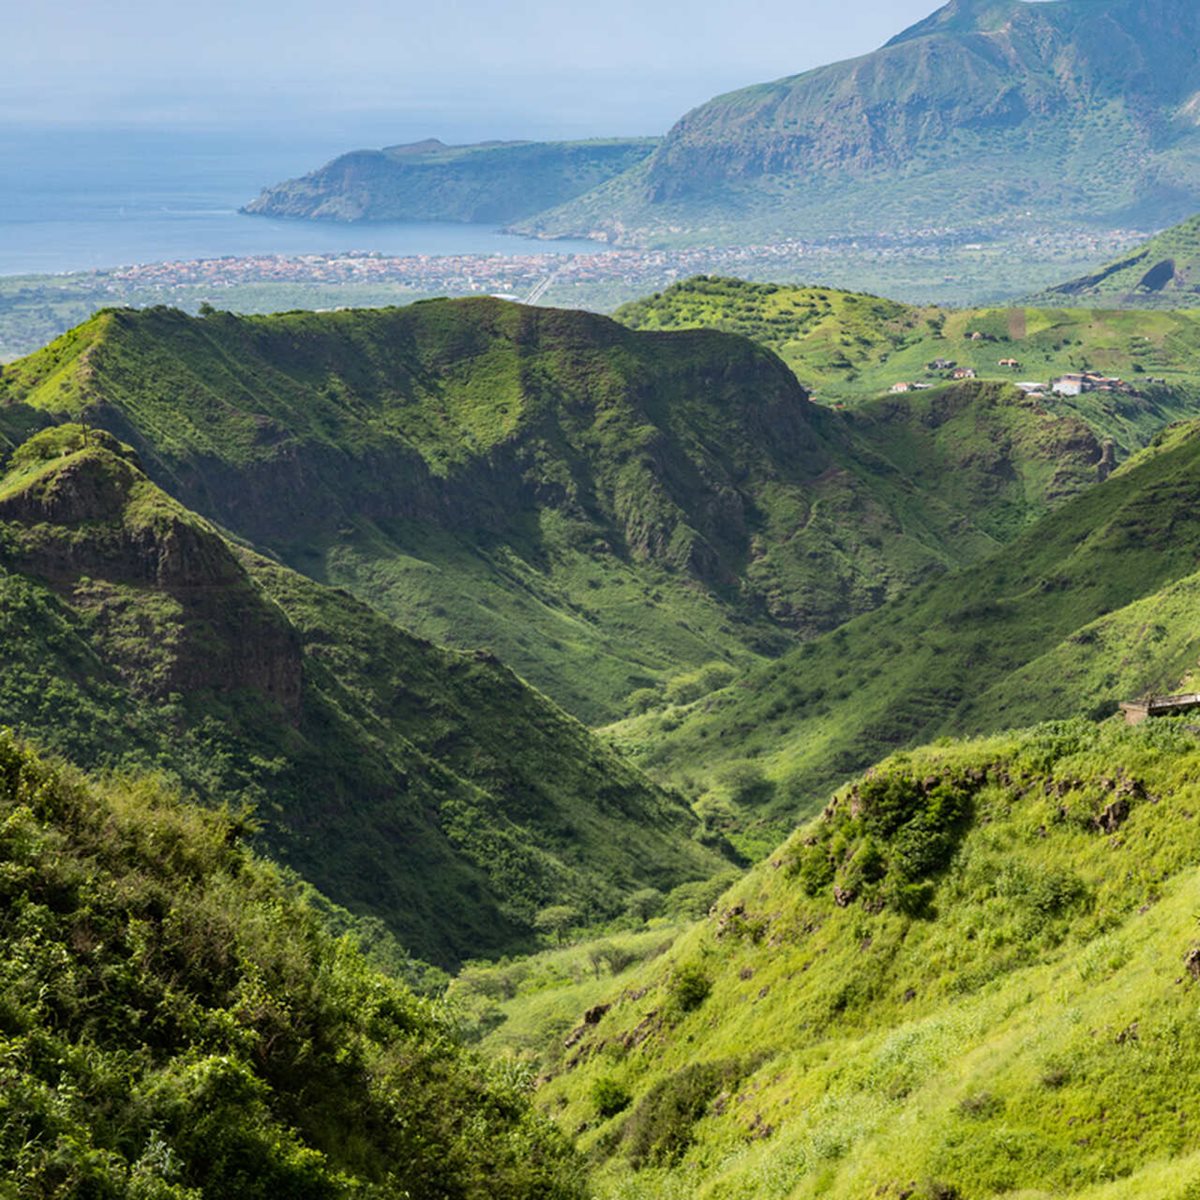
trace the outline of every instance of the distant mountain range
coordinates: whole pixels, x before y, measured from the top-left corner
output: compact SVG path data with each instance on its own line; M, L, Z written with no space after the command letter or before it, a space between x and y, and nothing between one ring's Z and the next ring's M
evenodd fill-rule
M741 238L964 225L999 218L1150 226L1181 219L1200 206L1200 11L1187 0L1061 0L1052 4L1007 0L955 0L871 54L716 98L685 116L656 147L648 142L610 144L599 167L599 149L433 149L344 159L303 180L269 190L251 210L350 219L400 213L453 220L484 209L440 191L446 171L471 177L508 198L513 155L529 155L538 166L520 200L547 197L541 211L506 217L520 230L545 236L586 235L618 243L737 241ZM389 200L400 177L415 189L399 208Z

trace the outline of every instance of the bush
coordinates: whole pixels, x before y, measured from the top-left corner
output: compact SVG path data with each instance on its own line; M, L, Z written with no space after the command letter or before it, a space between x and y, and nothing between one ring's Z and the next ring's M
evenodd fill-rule
M631 1096L625 1087L610 1077L606 1076L595 1079L591 1091L591 1099L599 1117L606 1120L626 1110L631 1102Z
M686 965L676 969L672 976L668 985L669 1002L672 1010L679 1014L687 1014L699 1008L708 997L712 989L711 980L702 969L694 965Z
M653 1087L642 1100L626 1124L623 1137L631 1164L638 1169L648 1166L667 1167L677 1163L693 1140L693 1127L704 1116L713 1100L722 1089L732 1087L741 1073L740 1066L736 1061L691 1064Z

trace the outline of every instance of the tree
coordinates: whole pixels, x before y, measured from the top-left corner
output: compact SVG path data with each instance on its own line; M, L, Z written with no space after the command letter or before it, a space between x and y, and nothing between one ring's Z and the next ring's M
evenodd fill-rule
M541 909L536 915L533 922L535 929L548 936L553 936L560 944L564 939L567 930L578 924L581 918L577 909L567 905L555 905Z

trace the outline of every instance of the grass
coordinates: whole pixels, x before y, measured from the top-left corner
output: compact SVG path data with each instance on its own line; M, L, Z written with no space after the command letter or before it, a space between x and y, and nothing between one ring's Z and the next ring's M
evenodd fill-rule
M1048 382L1062 374L1087 370L1123 377L1143 394L1135 398L1092 393L1078 398L1046 400L1045 407L1054 414L1075 416L1126 454L1144 445L1165 423L1195 414L1199 383L1195 365L1200 347L1200 321L1194 312L1127 311L1063 307L943 308L907 305L831 288L760 284L701 276L618 310L616 317L638 329L716 328L743 334L776 351L823 403L866 406L897 383L944 383L948 371L927 369L936 359L950 360L992 382ZM1010 357L1021 363L1017 371L997 365ZM972 341L966 336L977 331L995 340ZM1146 379L1166 379L1166 384L1147 385ZM912 403L901 396L888 403Z
M984 563L923 587L692 704L672 706L631 719L611 731L618 741L656 771L684 781L693 792L722 788L721 771L747 763L763 782L743 809L773 823L815 810L824 792L889 751L936 736L995 730L1042 719L1114 712L1118 702L1151 690L1171 689L1194 664L1196 650L1186 606L1194 581L1197 530L1189 515L1199 431L1195 424L1179 426L1105 482L1069 501Z
M916 1194L931 1196L1185 1196L1194 1179L1197 1145L1187 1115L1196 1102L1191 1044L1185 1035L1197 987L1183 962L1200 943L1196 922L1196 783L1200 754L1194 736L1170 721L1135 730L1077 722L900 754L839 795L827 812L722 898L710 918L606 994L613 1006L560 1058L538 1099L594 1156L603 1196L795 1197ZM663 1089L682 1088L699 1063L729 1071L700 1104L662 1108ZM637 1170L636 1140L647 1123L681 1150L656 1168ZM671 1005L672 982L684 968L704 975L710 991L691 1012ZM624 1089L631 1103L616 1116L599 1117L593 1096L600 1078ZM926 906L910 913L896 884L924 883ZM939 855L911 857L933 833L950 838ZM938 797L955 789L966 805L948 809ZM1105 833L1098 821L1109 810L1123 814ZM864 871L868 844L875 845L876 864Z

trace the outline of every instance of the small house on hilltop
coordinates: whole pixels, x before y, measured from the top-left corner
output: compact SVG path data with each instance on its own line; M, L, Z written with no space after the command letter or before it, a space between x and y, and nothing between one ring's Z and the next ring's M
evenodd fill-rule
M1019 369L1021 365L1020 361L1014 358L1004 358L999 361L998 365L1002 368L1013 369Z
M953 360L949 360L945 358L937 358L927 364L927 370L932 371L937 371L950 370L956 367L957 363Z
M956 380L972 380L977 379L978 375L975 369L963 367L955 370L952 377Z
M891 386L890 393L895 394L903 394L908 393L913 390L913 385L906 382L897 382Z

